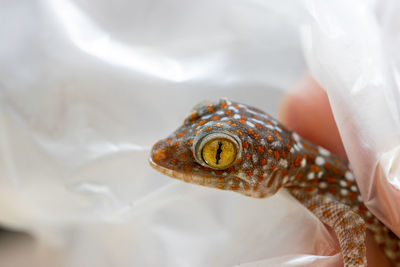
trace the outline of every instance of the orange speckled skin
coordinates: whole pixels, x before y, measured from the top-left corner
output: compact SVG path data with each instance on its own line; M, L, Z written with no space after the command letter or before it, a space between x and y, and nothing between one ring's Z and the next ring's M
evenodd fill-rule
M181 126L170 136L157 142L152 148L150 162L155 169L169 176L191 183L226 190L230 190L252 197L263 198L273 194L284 187L323 222L334 229L340 243L345 266L366 266L365 229L370 229L379 245L384 248L386 254L396 266L400 262L399 239L370 213L364 205L348 163L323 148L312 144L287 129L274 119L260 110L252 107L222 99L217 103L202 105L194 109ZM230 135L238 141L238 155L234 163L226 169L220 170L209 168L198 162L194 155L195 146L199 139L212 133L221 133Z

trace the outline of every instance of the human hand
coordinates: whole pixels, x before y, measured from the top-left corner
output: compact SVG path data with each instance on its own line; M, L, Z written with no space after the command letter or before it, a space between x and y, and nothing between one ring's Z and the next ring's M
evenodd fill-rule
M316 144L324 147L342 157L346 159L346 153L337 127L333 115L326 92L319 86L313 78L307 75L299 86L298 90L286 94L281 104L279 114L279 120L290 129L297 132L303 137ZM368 266L391 266L383 252L374 240L371 232L367 231L367 256ZM339 243L338 245L338 251L340 251Z

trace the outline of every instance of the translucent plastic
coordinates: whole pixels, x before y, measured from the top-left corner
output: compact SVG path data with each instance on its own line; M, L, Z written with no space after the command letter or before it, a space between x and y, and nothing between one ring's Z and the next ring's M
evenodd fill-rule
M312 73L327 90L336 121L348 156L354 170L364 201L376 216L400 236L400 79L400 55L397 50L400 44L399 33L400 22L397 13L400 7L399 3L395 1L387 1L375 7L375 13L371 8L357 1L335 1L335 3L316 3L308 7L313 18L312 22L303 28L303 38L307 57Z
M346 148L367 203L379 217L399 233L399 215L393 203L398 203L399 169L399 54L395 54L399 43L395 1L366 2L362 1L274 1L193 1L171 0L157 2L144 0L126 1L43 1L2 1L0 34L3 38L0 47L0 222L7 227L28 231L38 239L40 262L51 259L51 266L332 266L341 263L341 255L334 236L308 211L283 191L269 199L257 200L232 193L207 189L174 181L152 170L147 163L148 152L153 142L174 130L197 101L225 96L258 107L275 115L281 94L301 77L306 70L303 51L313 74L327 89Z

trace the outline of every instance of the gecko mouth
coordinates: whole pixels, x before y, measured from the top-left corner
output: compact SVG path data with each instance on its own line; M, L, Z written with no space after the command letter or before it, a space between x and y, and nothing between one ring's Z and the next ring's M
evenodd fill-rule
M152 167L159 172L164 174L168 176L185 182L193 184L197 184L205 186L209 185L213 179L213 177L209 177L197 175L193 173L187 172L178 172L160 165L154 162L153 158L150 155L149 160L149 162Z

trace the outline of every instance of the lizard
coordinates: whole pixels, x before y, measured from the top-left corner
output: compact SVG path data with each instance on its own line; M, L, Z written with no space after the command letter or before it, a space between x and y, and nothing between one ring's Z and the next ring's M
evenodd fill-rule
M348 162L320 146L315 145L289 130L275 119L259 109L223 98L217 102L198 104L184 120L183 124L169 136L156 142L152 148L149 159L150 165L163 174L193 184L240 193L248 197L263 198L273 195L282 188L286 190L324 223L334 230L340 245L344 266L366 266L366 229L370 230L379 246L383 248L386 255L394 265L400 266L400 241L396 235L376 218L364 205L352 171Z

